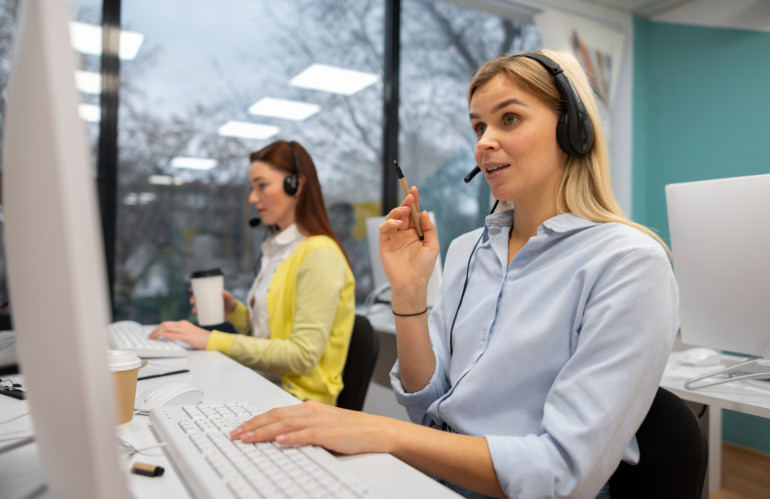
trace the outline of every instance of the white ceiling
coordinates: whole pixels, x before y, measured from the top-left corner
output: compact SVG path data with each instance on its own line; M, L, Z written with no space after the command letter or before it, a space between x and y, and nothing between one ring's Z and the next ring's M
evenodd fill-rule
M586 0L585 1L601 5L656 21L717 27L754 30L770 32L770 0Z

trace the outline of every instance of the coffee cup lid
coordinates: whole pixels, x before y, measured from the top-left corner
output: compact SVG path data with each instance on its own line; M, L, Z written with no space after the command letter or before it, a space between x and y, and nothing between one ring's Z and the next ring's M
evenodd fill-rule
M219 276L223 275L223 274L220 268L214 268L214 269L194 271L191 276L191 278L201 278L206 277Z
M120 371L134 369L141 367L141 361L135 352L124 350L108 350L107 353L109 369L113 371Z

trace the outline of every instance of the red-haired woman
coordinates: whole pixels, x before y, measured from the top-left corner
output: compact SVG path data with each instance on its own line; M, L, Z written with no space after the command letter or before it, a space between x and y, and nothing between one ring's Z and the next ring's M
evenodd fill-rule
M262 245L263 254L261 267L244 304L224 290L225 315L240 334L236 335L203 329L185 320L162 322L150 336L182 340L197 349L218 350L245 365L262 372L279 376L282 388L303 400L312 400L334 405L342 387L342 375L354 319L354 278L346 255L330 226L315 166L309 154L299 143L277 141L250 155L249 182L251 186L249 202L257 208L262 223L272 227L274 233Z

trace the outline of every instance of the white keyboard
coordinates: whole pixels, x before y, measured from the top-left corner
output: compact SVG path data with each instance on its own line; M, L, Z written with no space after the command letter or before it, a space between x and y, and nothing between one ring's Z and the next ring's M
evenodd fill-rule
M248 444L230 439L229 432L243 422L265 410L254 403L232 403L234 404L169 406L153 409L150 414L150 421L161 438L166 444L166 449L192 494L199 499L222 498L372 498L383 497L356 477L354 473L324 449L314 446L281 446L271 442Z
M187 349L175 341L149 339L148 336L154 328L154 326L145 326L133 321L119 321L109 324L107 329L111 349L134 351L141 358L176 357L187 356Z

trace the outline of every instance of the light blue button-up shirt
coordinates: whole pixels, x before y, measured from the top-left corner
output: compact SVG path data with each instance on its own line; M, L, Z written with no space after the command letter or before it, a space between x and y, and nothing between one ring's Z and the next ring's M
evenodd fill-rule
M400 383L398 362L390 373L394 393L413 421L430 426L446 423L460 433L486 437L498 480L508 497L525 498L556 497L594 497L622 459L638 463L639 454L634 435L653 400L678 328L678 290L666 252L654 239L627 225L616 223L597 223L567 213L548 219L507 266L508 238L513 221L512 210L488 216L485 227L456 238L447 251L442 293L429 318L430 337L436 357L436 369L428 385L417 393L406 393ZM458 307L472 247L482 237L472 257L467 287L452 334L449 330ZM454 348L450 356L450 335Z

